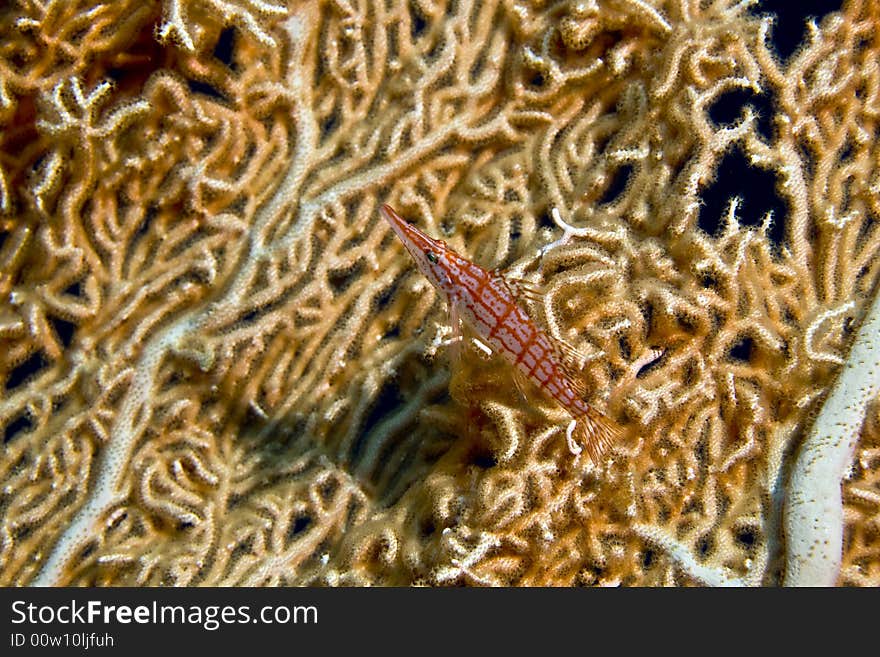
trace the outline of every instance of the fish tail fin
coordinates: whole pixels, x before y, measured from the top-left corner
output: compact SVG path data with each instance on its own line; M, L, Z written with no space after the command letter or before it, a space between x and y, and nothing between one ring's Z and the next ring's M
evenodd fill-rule
M572 421L569 425L567 431L567 439L569 448L572 453L578 455L584 447L593 464L598 465L600 461L623 434L622 428L615 422L607 416L591 407L587 411Z

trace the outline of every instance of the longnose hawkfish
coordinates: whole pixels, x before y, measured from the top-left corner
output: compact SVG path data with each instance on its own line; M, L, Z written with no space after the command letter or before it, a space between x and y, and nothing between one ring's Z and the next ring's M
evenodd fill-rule
M597 462L622 432L613 421L582 399L585 391L571 364L573 348L543 331L522 308L514 290L516 286L499 272L487 270L456 253L440 240L435 240L405 220L388 205L384 205L380 213L389 223L415 261L419 269L446 299L449 308L453 331L457 336L462 320L481 338L513 365L515 369L560 403L574 417L566 431L569 449L576 455L585 447L593 463Z

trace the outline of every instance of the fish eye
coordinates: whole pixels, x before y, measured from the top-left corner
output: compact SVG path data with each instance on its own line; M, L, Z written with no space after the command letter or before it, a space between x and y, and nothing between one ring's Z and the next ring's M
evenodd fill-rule
M427 259L432 263L435 264L438 262L438 258L436 254L432 252L427 252L426 255Z

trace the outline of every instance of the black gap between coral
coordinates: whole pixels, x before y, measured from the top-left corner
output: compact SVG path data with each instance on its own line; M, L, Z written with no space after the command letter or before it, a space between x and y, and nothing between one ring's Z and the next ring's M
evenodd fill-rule
M776 247L784 243L786 232L785 220L788 215L788 208L785 202L776 192L776 177L774 173L751 166L741 149L738 148L724 156L718 165L716 179L700 193L703 201L699 214L698 225L702 230L715 237L720 236L725 228L728 207L733 197L739 197L741 201L737 208L736 215L740 225L755 226L760 225L768 211L772 212L772 218L768 231L768 236Z
M776 22L770 36L771 42L780 58L784 60L789 58L796 51L803 41L806 34L806 26L808 18L814 18L817 25L825 15L833 11L839 11L842 6L842 0L802 0L795 2L788 0L765 0L755 6L752 11L757 14L771 13L776 15Z
M191 79L187 79L187 83L190 90L195 93L200 93L209 96L209 97L229 103L229 99L214 86L206 82Z
M49 322L52 326L61 342L64 347L69 347L72 341L76 326L75 324L60 318L52 316L47 316Z
M12 390L21 385L31 377L37 374L49 364L43 352L37 351L19 365L12 369L6 383L6 390Z
M607 204L612 203L617 200L626 189L628 185L633 172L633 166L630 164L622 164L614 170L610 183L598 201L599 204Z
M35 427L29 414L25 412L20 415L7 424L4 431L4 436L3 440L5 445L13 439L20 434L26 433L30 431Z
M739 121L743 115L743 111L746 106L751 106L757 115L757 126L759 134L769 141L773 135L772 119L773 113L773 105L771 99L765 94L759 94L749 89L735 89L722 94L708 107L708 114L713 123L720 126L729 127Z
M212 55L233 71L237 69L234 59L234 50L236 38L236 31L234 27L228 27L221 31Z

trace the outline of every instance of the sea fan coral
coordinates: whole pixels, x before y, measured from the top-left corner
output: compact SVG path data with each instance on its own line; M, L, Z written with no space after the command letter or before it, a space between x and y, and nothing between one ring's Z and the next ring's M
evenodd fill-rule
M854 0L809 26L801 49L782 61L769 43L774 22L753 3L729 0L430 1L93 0L20 2L0 10L0 416L5 438L0 468L0 584L778 584L794 554L783 527L800 451L879 284L880 195L878 2ZM446 358L448 327L440 300L413 268L378 212L384 202L485 267L504 267L547 291L529 310L553 333L583 350L591 399L627 428L627 436L599 465L572 458L565 445L565 413L537 394L511 392L510 371L470 348ZM880 460L876 389L858 440L826 488L842 486L843 520L827 528L843 540L839 584L880 585Z

